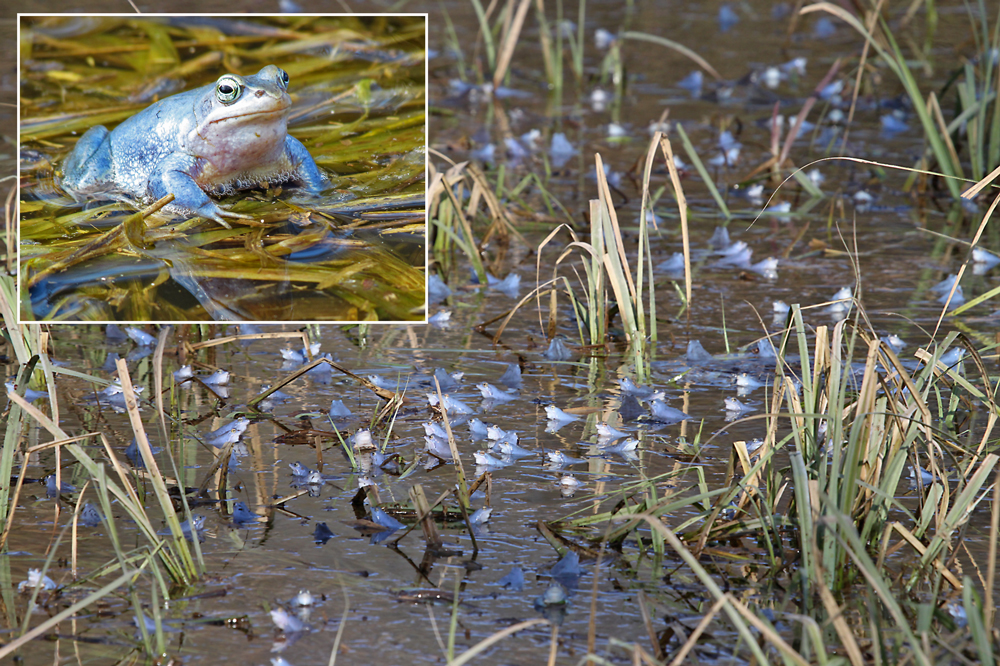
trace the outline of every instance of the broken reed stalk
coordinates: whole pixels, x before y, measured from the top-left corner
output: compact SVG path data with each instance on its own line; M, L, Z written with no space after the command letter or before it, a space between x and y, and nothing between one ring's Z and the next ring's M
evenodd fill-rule
M463 513L467 510L469 503L469 496L466 473L458 450L456 441L451 429L450 424L445 406L442 392L437 377L434 377L434 384L438 399L438 403L447 435L449 447L453 460L456 471L457 481L457 494L459 502L463 508Z
M533 0L520 0L513 18L506 24L492 82L494 89L499 88L503 83L522 29L527 12Z
M158 464L153 454L139 413L137 397L132 384L126 360L119 358L116 362L117 373L122 385L122 390L130 423L137 442L137 446L149 475L149 479L160 507L174 540L174 550L183 566L184 575L192 582L199 576L204 566L198 537L192 523L192 517L183 491L183 487L179 488L186 519L191 526L192 542L197 557L192 557L188 542L184 535L163 476L160 472Z
M431 514L432 507L428 503L424 490L421 484L415 484L410 488L409 495L418 517L418 521L427 543L434 546L440 546L442 542Z

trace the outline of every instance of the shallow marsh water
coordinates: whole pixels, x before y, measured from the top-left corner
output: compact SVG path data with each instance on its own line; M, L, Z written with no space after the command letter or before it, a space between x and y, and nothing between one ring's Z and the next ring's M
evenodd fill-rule
M883 181L858 165L821 164L828 196L807 210L805 196L778 194L793 205L789 215L763 216L747 228L763 205L730 194L730 206L746 216L728 224L732 239L747 241L756 260L781 255L776 281L701 258L694 273L695 299L683 312L669 275L660 277L658 311L660 322L650 383L667 390L668 404L688 411L696 420L643 432L637 463L612 455L575 467L583 485L574 498L563 498L554 472L537 455L493 473L492 515L473 567L471 540L463 530L448 530L463 555L434 559L427 578L446 592L462 581L458 650L514 622L539 615L531 602L545 591L558 556L534 528L537 522L596 507L590 493L614 493L629 482L678 469L702 468L709 488L724 483L732 440L760 437L762 422L727 423L722 399L735 395L729 374L676 378L689 340L700 340L711 353L731 351L776 329L771 302L818 304L857 279L836 229L827 227L831 208L848 247L857 249L864 309L878 334L897 333L912 350L925 343L942 307L929 288L957 269L964 250L927 233L925 228L968 239L968 221L945 200L929 203L902 192L903 176L889 172ZM284 389L293 399L275 408L276 422L255 422L245 436L249 451L233 472L242 484L237 495L268 522L235 530L215 505L194 509L207 517L206 559L209 576L186 596L226 589L226 595L175 601L165 615L185 620L183 634L171 635L171 651L190 664L218 663L220 656L266 665L280 641L265 608L306 589L326 597L310 616L311 630L280 652L293 664L326 663L346 607L340 663L442 663L429 612L446 641L449 606L400 601L399 590L431 587L413 567L424 559L423 539L414 531L400 543L401 553L372 543L343 522L357 518L350 504L358 483L336 446L323 452L323 472L338 477L316 497L300 496L285 506L296 515L267 508L274 498L292 493L289 461L317 467L317 453L311 446L274 443L278 435L303 423L300 412L324 412L337 397L367 420L378 404L370 393L335 373L329 386L306 379ZM425 375L438 367L466 373L456 396L479 408L478 381L497 382L507 363L524 363L523 398L476 415L522 434L522 445L584 457L594 439L593 420L610 415L620 402L616 379L634 374L617 347L604 357L553 363L540 356L548 344L532 310L512 320L497 347L473 328L507 311L517 300L467 283L467 267L461 264L447 277L456 294L442 307L454 311L447 329L413 326L369 329L361 346L357 331L324 326L315 340L358 375L377 373L392 383L416 367ZM626 171L646 152L645 126L669 106L672 120L684 121L701 154L710 155L719 137L713 123L730 115L742 120L743 164L720 172L720 180L735 183L764 155L769 133L754 123L770 116L773 99L757 87L736 87L740 101L721 103L695 99L675 84L695 67L642 45L630 58L633 81L620 117L634 140L615 144L603 139L612 111L593 112L587 103L593 85L566 89L563 107L554 107L543 91L531 38L517 54L512 85L530 96L492 103L450 96L455 67L438 32L439 57L432 60L432 103L448 110L433 120L431 143L459 160L492 141L501 146L502 114L509 116L515 136L539 127L547 140L553 131L565 131L578 152L552 179L553 189L581 229L586 200L595 196L591 154L598 150L615 171ZM738 10L740 21L721 36L716 3L682 11L647 2L630 19L634 26L664 26L665 35L686 42L733 80L746 74L748 63L779 64L801 54L811 58L799 87L778 89L794 112L836 55L856 52L860 39L841 25L830 38L817 38L807 25L788 51L778 48L787 22ZM698 621L710 599L696 580L638 557L634 548L600 566L597 591L598 646L614 662L629 663L629 653L609 647L609 639L645 641L636 592L649 593L658 632L667 620ZM183 419L206 419L194 428L202 434L282 374L278 343L254 342L246 351L234 343L195 358L233 371L232 399L222 407L201 387L176 393ZM116 600L100 614L80 620L71 631L113 642L110 646L80 642L34 643L26 663L51 663L55 654L96 661L127 655L134 631L127 601ZM38 565L56 527L53 504L38 485L18 513L18 525L3 563L14 586ZM857 155L908 164L923 145L917 126L889 137L878 128L880 112L870 105L850 134ZM557 663L574 664L585 652L595 563L588 561L562 626ZM106 350L126 354L132 343L106 345L98 328L56 329L54 358L78 369L101 367ZM59 382L65 424L111 432L120 452L132 438L125 417L72 406L90 389L71 381ZM409 392L388 449L411 461L423 442L422 422L429 417L421 388ZM534 628L502 643L476 663L543 663L549 648L549 628ZM420 482L432 498L455 483L453 466L419 467L407 479L378 478L382 500L405 500L410 484ZM692 224L692 247L704 250L721 218L695 175L683 181L697 218ZM944 324L964 331L982 348L995 342L996 322L988 305ZM619 3L588 4L588 65L595 76L601 55L589 46L590 35L597 26L616 31L622 20ZM534 257L527 252L547 231L531 231L526 246L514 245L494 268L501 277L511 270L533 283ZM681 248L671 202L657 205L664 231L653 236L654 264ZM187 485L198 485L213 459L214 450L181 438ZM547 434L544 404L596 410L584 420ZM83 535L80 570L89 571L106 559L106 540L98 528ZM745 595L763 607L775 600L754 598L754 561L716 564L746 578ZM624 178L620 219L639 218L637 188ZM525 569L525 589L516 593L495 584L516 564ZM965 537L972 553L982 552L987 525L975 516ZM996 269L963 282L968 297L996 285ZM721 433L695 460L677 450L700 431L702 440ZM475 470L466 426L456 426L466 470ZM475 31L470 10L458 2L446 5L460 25ZM836 319L825 307L805 312L809 325L832 324ZM135 382L149 386L149 360L130 364ZM39 478L53 471L51 455L31 464L28 475ZM712 626L714 645L733 644L729 624ZM940 43L954 45L955 15L946 13ZM855 208L852 195L865 188L878 197L874 206ZM317 522L325 522L336 536L321 546L312 537ZM741 399L763 413L765 390ZM535 155L508 174L543 168ZM212 618L246 618L224 626L197 623ZM572 337L576 329L563 312L560 333ZM989 229L983 246L1000 251L995 231ZM549 276L555 251L546 252L541 273ZM723 654L700 655L705 662L729 663ZM48 575L62 583L68 571L61 565ZM82 480L70 466L67 479L79 487ZM805 140L792 157L805 162ZM312 424L327 430L326 418L315 416ZM31 444L47 439L32 430Z

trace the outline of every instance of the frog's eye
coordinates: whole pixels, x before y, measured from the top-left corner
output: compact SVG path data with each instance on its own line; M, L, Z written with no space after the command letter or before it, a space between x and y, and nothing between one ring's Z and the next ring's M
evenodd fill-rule
M279 69L279 78L283 86L287 87L289 80L289 75L285 70Z
M216 93L218 100L224 104L230 104L239 98L242 92L243 86L241 81L232 77L224 77L219 80L216 89Z

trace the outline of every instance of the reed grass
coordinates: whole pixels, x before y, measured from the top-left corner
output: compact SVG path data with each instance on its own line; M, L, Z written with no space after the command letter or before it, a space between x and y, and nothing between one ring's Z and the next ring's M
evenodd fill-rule
M712 605L694 633L664 662L683 663L709 626L725 619L742 638L735 653L765 663L835 663L841 654L852 664L868 663L862 654L874 650L916 663L939 663L945 646L959 641L972 646L985 663L995 659L998 638L991 632L993 612L985 607L977 588L993 584L994 576L976 581L962 575L956 558L969 556L959 539L972 515L1000 490L994 428L1000 408L996 400L996 385L972 344L955 332L916 354L919 366L906 365L866 327L863 307L855 302L851 318L832 326L806 327L801 307L792 308L789 328L774 340L778 361L768 413L743 419L764 425L764 443L750 458L742 442L734 444L731 482L711 491L684 471L671 475L673 491L661 497L656 490L668 477L662 476L624 485L614 497L587 497L582 511L543 524L552 543L580 542L581 554L605 545L631 559L633 549L671 552L704 586ZM767 554L752 603L723 591L728 579L724 569L705 566L705 552L721 552L728 538L755 538ZM986 425L969 443L945 417L959 408L985 411ZM793 580L794 597L778 613L765 616L761 610L773 580ZM956 594L971 620L958 634L939 606ZM935 480L913 486L919 502L900 499L916 464L931 471ZM957 344L965 347L968 371L942 365L938 359ZM1000 527L1000 506L987 503L993 536ZM996 548L991 548L988 562L975 563L977 570L993 572ZM776 619L784 618L799 628L779 628ZM851 601L867 597L878 601L872 606Z
M156 552L159 563L163 565L175 583L191 584L204 568L197 545L193 556L187 540L183 537L167 486L150 451L125 361L119 360L118 373L122 383L131 422L143 457L159 508L175 536L171 543L162 548L164 540L159 537L136 487L134 478L121 466L103 433L92 433L71 437L58 424L59 412L54 406L49 416L26 401L21 395L9 394L11 405L3 451L0 457L0 473L4 464L10 465L14 456L21 452L26 462L28 453L53 448L58 452L64 448L80 463L97 485L99 498L109 492L138 526L146 541L150 552ZM13 345L25 356L34 349L44 349L44 338L38 325L19 326L15 320L12 281L10 277L4 275L0 280L0 310L12 338L21 338L23 346ZM33 447L31 451L23 451L19 434L27 417L50 433L52 441ZM19 375L26 387L37 359L43 359L43 366L49 365L47 355L43 352L31 356L22 364ZM77 443L86 439L98 439L103 443L107 461L94 458ZM64 372L98 383L108 383L100 378L49 366L48 378L51 397L57 396L52 379L52 372ZM4 535L8 534L17 502L11 501L5 515ZM117 474L117 482L108 477L105 467L110 464ZM120 545L114 540L119 559L123 557ZM106 517L111 504L102 502Z
M843 21L860 34L900 82L911 102L929 144L929 150L945 177L944 183L955 200L959 199L961 192L959 182L964 176L963 168L950 138L950 130L939 121L940 113L935 116L934 109L939 104L933 92L925 98L898 41L883 16L878 16L878 30L870 29L853 14L841 7L828 2L820 2L800 8L800 14L825 12ZM982 145L982 134L986 128L986 106L990 92L986 92L986 96L978 103L971 99L964 99L969 111L966 117L976 129L977 146L970 146L973 161L981 172L983 165L983 155L978 146ZM966 70L966 84L962 89L967 93L976 88L973 71ZM987 83L992 75L989 69L983 78ZM994 124L1000 132L1000 119Z

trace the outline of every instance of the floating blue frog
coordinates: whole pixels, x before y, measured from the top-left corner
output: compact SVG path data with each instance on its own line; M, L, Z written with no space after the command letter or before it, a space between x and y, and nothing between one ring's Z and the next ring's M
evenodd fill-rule
M214 83L159 100L109 132L104 126L94 126L83 135L63 165L62 186L79 201L91 194L106 194L116 199L148 203L172 193L176 199L164 209L173 214L203 216L229 227L223 218L245 218L249 216L222 209L207 194L226 194L263 184L294 182L313 192L320 192L329 182L302 143L287 134L287 122L292 103L287 91L288 73L270 64L252 76L225 74Z

